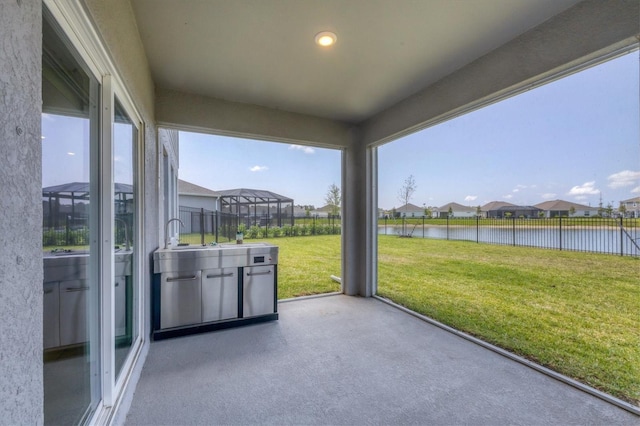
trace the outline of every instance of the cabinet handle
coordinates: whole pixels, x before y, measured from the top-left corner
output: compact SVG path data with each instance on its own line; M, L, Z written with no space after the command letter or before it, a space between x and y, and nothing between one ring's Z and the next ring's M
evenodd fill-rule
M89 289L88 285L83 287L69 287L65 288L66 293L67 292L71 292L84 291Z
M230 277L234 275L234 273L227 273L223 274L211 274L206 276L206 278L217 278Z
M271 270L263 272L259 272L253 273L247 272L247 276L252 276L267 275L271 274Z
M197 279L197 275L192 275L194 276L185 277L181 277L169 278L168 277L166 281L168 282L187 281L191 281Z
M46 290L45 289L44 294L48 294L53 293L53 290Z

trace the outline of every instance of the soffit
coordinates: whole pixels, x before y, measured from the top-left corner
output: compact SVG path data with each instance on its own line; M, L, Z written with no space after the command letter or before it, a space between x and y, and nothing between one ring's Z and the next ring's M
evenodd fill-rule
M532 1L494 0L470 1L444 0L192 0L187 2L170 0L131 0L155 84L163 88L353 123L358 123L421 90L578 2L578 0L538 0ZM338 39L336 45L328 49L315 46L314 35L325 30L336 32Z

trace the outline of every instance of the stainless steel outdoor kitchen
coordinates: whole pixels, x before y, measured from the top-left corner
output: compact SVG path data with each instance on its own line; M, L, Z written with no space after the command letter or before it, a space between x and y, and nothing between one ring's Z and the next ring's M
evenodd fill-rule
M234 244L210 246L175 246L157 250L154 254L154 278L152 286L152 316L153 339L157 340L274 320L278 320L277 305L277 277L278 247L267 243Z

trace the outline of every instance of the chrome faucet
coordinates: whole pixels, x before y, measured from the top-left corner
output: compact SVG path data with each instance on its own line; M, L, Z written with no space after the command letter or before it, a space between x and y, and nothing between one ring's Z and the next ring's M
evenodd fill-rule
M130 250L129 242L128 233L127 223L122 219L116 218L114 218L115 221L120 222L123 224L125 237L125 250L128 251Z
M168 249L168 238L167 240L168 233L168 228L170 223L174 221L177 221L182 225L180 226L184 227L184 225L182 221L178 218L173 218L168 220L165 226L164 241L164 249Z

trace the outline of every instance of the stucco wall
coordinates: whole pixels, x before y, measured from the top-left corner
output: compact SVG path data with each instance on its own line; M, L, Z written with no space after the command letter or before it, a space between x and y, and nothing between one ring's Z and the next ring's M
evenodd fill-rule
M42 221L41 190L41 0L3 0L0 4L0 424L41 424L43 420L42 319L43 270L41 232Z
M278 142L308 144L330 148L344 148L351 142L352 125L326 119L253 105L234 102L166 89L158 88L156 92L156 106L158 125L196 132L221 134L231 136Z

